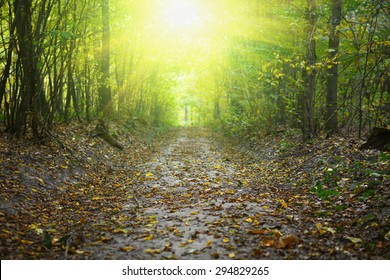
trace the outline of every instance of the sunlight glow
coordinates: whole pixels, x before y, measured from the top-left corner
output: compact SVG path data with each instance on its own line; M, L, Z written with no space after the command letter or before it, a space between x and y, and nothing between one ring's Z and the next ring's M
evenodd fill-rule
M167 4L163 16L164 20L173 28L180 29L188 29L193 27L200 21L199 9L195 1L191 0L170 0Z

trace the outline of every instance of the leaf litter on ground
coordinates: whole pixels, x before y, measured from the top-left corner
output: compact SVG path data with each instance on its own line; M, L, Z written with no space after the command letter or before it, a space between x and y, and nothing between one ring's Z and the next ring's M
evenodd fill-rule
M287 149L283 139L275 139L267 143L258 142L256 147L241 146L215 135L206 129L194 128L173 129L151 137L154 132L147 128L129 131L123 130L119 125L111 124L126 149L118 151L99 139L89 137L89 126L72 124L57 128L55 134L70 149L64 149L52 140L39 145L26 143L26 139L17 140L1 135L1 169L0 254L3 259L389 259L390 215L388 153L358 150L359 143L343 138L319 139L312 144L293 144Z

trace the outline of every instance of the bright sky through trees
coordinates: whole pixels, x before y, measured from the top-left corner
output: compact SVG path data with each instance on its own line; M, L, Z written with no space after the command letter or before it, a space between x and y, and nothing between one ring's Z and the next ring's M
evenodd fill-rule
M201 20L199 13L199 9L195 1L189 0L185 1L177 0L169 0L163 14L163 18L172 28L183 29L194 27L195 24Z

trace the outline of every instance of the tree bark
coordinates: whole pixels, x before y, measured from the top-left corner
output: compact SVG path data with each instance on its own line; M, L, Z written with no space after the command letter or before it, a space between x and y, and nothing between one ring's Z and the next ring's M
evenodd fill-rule
M112 112L112 102L111 98L110 77L110 25L109 0L102 0L102 53L101 72L102 74L100 82L99 93L99 108L105 117L110 115Z
M339 31L338 29L341 21L342 5L342 0L332 0L332 5L331 9L332 13L330 21L329 46L329 61L327 80L326 113L326 121L325 128L329 135L337 132L338 128L337 104L338 94L338 61L339 39Z
M306 49L306 62L307 60L306 68L303 73L304 77L304 95L302 101L303 114L302 119L302 132L304 140L310 139L314 133L314 120L313 122L314 114L313 115L314 101L315 88L316 70L315 66L316 58L316 41L315 37L316 29L316 22L317 18L315 0L307 0L308 6L307 15L306 35L307 33L308 39Z
M37 95L38 86L37 75L38 71L37 66L37 57L34 45L34 39L32 27L32 1L28 0L15 0L14 4L15 22L18 40L19 51L19 55L23 72L22 83L20 91L21 100L15 114L15 127L11 130L18 135L20 135L24 126L27 124L27 118L29 115L30 123L34 136L38 136L38 122L35 104L35 99Z

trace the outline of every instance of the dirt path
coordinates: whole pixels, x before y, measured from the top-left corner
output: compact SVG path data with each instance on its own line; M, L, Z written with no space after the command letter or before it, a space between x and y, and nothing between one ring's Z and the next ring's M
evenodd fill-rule
M327 259L386 258L387 243L382 241L387 231L388 218L385 214L387 207L377 212L368 200L350 199L354 194L335 197L328 200L320 197L313 192L311 174L299 168L294 174L289 172L294 167L294 157L283 160L274 160L249 157L228 149L210 138L210 133L201 129L179 129L171 137L167 137L160 149L149 161L139 165L134 178L129 179L129 204L122 208L123 214L115 218L124 225L102 239L106 242L95 248L85 250L93 252L89 257L93 259ZM379 223L383 224L380 233L372 229L379 227Z
M253 202L253 190L248 183L239 178L243 168L235 164L220 151L209 139L205 138L201 130L195 130L187 129L182 131L150 161L139 167L138 180L132 182L135 190L135 199L140 206L135 212L135 216L130 217L130 225L121 236L114 236L112 241L94 257L100 259L180 259L249 258L262 253L254 248L245 246L246 240L241 235L243 231L257 230L262 233L261 229L274 227L266 224L267 218L262 217L261 225L258 220L261 216L266 215L267 209L263 208L264 204Z
M76 135L84 135L74 126L73 137L64 137L67 146L78 145L73 149L84 162L72 164L63 150L53 144L45 146L24 146L17 149L6 139L0 142L2 146L0 175L6 179L1 182L0 241L0 256L5 259L221 259L389 259L390 220L388 155L373 151L361 151L348 141L322 140L315 144L289 149L275 141L258 145L259 150L255 153L247 148L238 149L236 145L218 143L209 131L198 128L180 128L150 138L153 142L145 140L146 132L124 134L121 140L125 145L124 151L108 148L104 142L91 143L86 134L75 143Z

